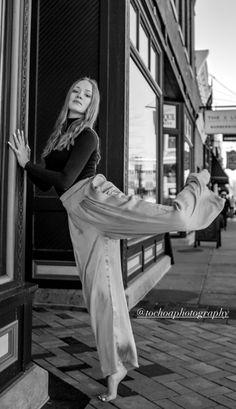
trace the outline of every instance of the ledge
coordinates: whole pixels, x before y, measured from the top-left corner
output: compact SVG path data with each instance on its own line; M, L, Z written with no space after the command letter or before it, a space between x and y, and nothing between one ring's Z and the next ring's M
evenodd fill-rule
M37 288L37 285L30 283L19 283L16 285L8 288L4 290L1 290L1 297L0 306L1 306L7 303L9 305L12 301L14 299L25 299L31 297L33 297L35 292Z
M35 364L34 363L31 367L3 392L0 395L0 405L1 409L38 409L42 408L49 398L48 393L48 373L44 369L40 367Z
M161 258L144 272L135 277L132 281L129 282L128 287L125 291L125 293L129 310L135 306L159 281L171 267L171 261L170 257L166 255ZM68 307L86 308L83 298L82 290L76 289L59 289L39 288L36 292L34 300L34 306L70 308Z
M129 287L125 291L128 307L129 310L133 308L138 302L142 300L149 291L161 280L163 276L167 273L171 266L171 260L169 256L164 256L155 264L135 278L130 284L129 282Z

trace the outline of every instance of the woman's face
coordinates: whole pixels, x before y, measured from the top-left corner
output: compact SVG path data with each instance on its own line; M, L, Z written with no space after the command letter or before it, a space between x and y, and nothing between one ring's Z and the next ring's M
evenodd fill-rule
M68 106L68 117L71 118L76 118L81 116L81 114L84 114L89 106L91 102L92 96L92 85L89 81L85 80L80 80L74 87L71 93Z

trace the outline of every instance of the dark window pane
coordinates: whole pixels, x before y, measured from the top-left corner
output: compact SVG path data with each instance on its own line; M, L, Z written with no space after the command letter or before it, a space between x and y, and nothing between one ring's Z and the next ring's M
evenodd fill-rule
M174 135L164 134L163 165L163 203L167 205L171 205L176 196L177 185L176 184L176 136Z
M130 6L130 39L135 46L136 48L137 46L137 13L131 3Z
M139 26L139 51L142 58L146 66L149 67L148 61L149 45L149 41L148 37L141 24Z
M155 80L157 79L157 63L156 52L152 46L151 46L150 65L150 70L152 75Z

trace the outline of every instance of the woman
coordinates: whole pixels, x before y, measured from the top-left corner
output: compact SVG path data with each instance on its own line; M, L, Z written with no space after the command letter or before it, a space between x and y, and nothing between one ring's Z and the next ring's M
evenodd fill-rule
M102 175L96 175L96 166L100 158L98 137L93 128L98 113L99 103L99 93L96 82L88 78L82 78L74 83L68 93L52 134L43 152L46 168L30 162L30 149L22 131L17 131L13 136L13 142L8 143L14 152L20 166L26 170L32 181L44 190L54 186L67 212L70 232L75 258L82 284L84 297L91 319L103 375L108 377L108 389L106 394L99 395L99 399L105 402L116 398L118 384L125 377L127 370L138 367L137 354L129 318L122 280L120 257L119 239L175 231L181 231L201 229L209 225L220 212L224 201L207 188L210 174L206 171L190 175L185 188L177 197L173 206L156 205L131 196L126 196Z

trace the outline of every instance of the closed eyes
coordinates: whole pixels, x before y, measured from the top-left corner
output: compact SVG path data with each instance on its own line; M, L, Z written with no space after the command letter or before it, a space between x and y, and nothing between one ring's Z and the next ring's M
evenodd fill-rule
M73 88L72 93L76 93L81 92L81 89L74 89ZM89 93L85 93L85 96L89 98L93 97L91 96L93 95ZM88 92L90 91L86 90L84 91L88 91Z

